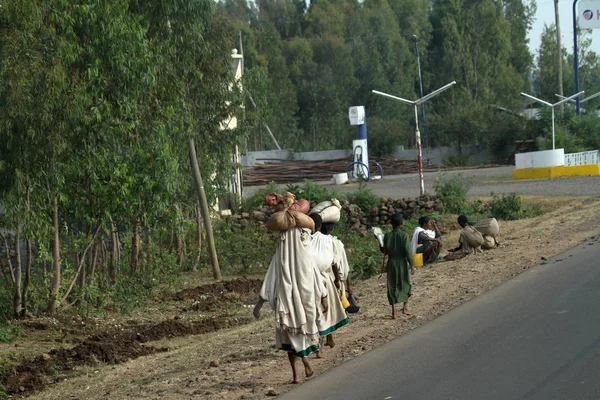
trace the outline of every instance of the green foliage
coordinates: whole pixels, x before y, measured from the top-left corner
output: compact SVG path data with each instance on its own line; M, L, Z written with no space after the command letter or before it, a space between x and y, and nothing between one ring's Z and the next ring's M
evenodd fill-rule
M281 193L282 190L280 186L273 182L272 182L265 188L261 188L255 191L251 196L245 197L242 201L242 210L246 212L254 210L259 206L263 206L265 204L264 199L264 195L271 193Z
M265 226L251 221L238 221L232 218L219 221L214 225L215 235L215 243L219 257L220 264L230 273L236 273L261 272L267 268L275 251L277 244L277 234L266 230ZM209 265L208 251L203 251L203 265Z
M0 321L6 321L10 319L12 315L12 300L11 291L8 285L4 281L0 281Z
M518 194L510 194L508 195L496 196L489 202L487 212L490 217L494 217L501 220L515 220L529 218L542 214L542 210L540 205L527 205L523 204L522 199Z
M347 194L345 199L352 204L358 205L362 211L366 213L370 212L373 208L378 207L380 203L380 199L365 183L361 183L358 190Z
M106 301L105 307L117 308L120 312L127 314L137 308L144 306L153 289L160 283L159 279L147 276L134 276L120 275L116 281L104 294Z
M436 180L434 184L434 189L437 195L440 199L442 203L444 211L448 213L460 214L465 212L468 206L467 194L471 184L461 173L456 175L451 175L443 176Z
M23 331L21 327L8 324L10 325L0 326L0 343L11 343L17 338L23 336Z
M455 156L451 156L445 159L444 163L446 166L453 167L464 167L473 165L471 158L471 156L467 155L457 155Z
M332 198L339 198L340 194L333 188L325 186L319 184L309 180L305 180L302 185L291 185L291 184L286 187L286 191L288 191L296 195L296 199L305 199L310 202L314 202L331 201Z
M363 280L371 277L378 273L381 266L381 253L376 239L370 233L365 237L359 233L352 230L348 227L345 214L342 213L341 221L336 225L332 234L342 241L344 244L350 268L351 280Z

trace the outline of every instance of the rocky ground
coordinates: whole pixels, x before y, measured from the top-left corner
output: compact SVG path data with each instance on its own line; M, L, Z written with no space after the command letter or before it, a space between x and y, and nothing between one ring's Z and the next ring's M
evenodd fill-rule
M260 283L258 279L237 279L233 281L199 286L189 282L172 296L156 299L149 307L128 318L115 316L111 319L56 321L28 321L27 335L11 345L0 345L0 357L12 357L11 363L20 365L10 377L2 381L26 396L37 399L126 399L191 399L265 398L277 395L293 388L287 357L274 348L274 317L267 309L259 322L251 318L252 304ZM310 359L317 375L335 366L396 338L522 272L584 241L598 240L600 229L600 198L579 198L572 199L537 200L553 204L554 210L537 218L501 223L501 247L457 261L439 263L419 269L413 277L412 316L392 321L385 293L385 280L371 279L357 284L355 290L362 306L360 314L351 316L351 324L339 330L334 349L325 348L323 360ZM444 236L444 247L452 247L458 238L456 230Z

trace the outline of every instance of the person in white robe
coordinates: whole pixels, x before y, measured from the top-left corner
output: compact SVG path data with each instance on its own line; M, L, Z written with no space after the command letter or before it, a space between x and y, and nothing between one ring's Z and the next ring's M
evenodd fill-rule
M342 291L339 269L339 265L335 264L336 258L336 243L331 235L322 232L322 226L325 225L319 215L311 215L315 223L315 231L312 236L311 244L312 252L324 283L328 294L328 312L319 316L317 323L320 335L326 338L326 345L332 348L335 346L334 333L336 330L348 324L349 320L345 311L338 293L338 289Z
M276 344L279 349L287 351L293 374L293 383L301 383L296 368L297 358L301 358L305 368L306 377L312 376L313 372L307 357L312 353L319 350L319 330L317 324L317 318L321 315L326 315L328 311L328 293L311 251L311 230L303 228L294 228L280 233L280 240L263 282L258 301L253 313L258 320L263 303L268 302L275 314L276 324Z

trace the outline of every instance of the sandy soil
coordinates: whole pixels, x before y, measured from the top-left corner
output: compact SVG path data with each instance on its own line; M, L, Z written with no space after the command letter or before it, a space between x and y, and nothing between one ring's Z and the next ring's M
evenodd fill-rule
M238 325L230 321L221 329L199 335L174 336L145 344L164 350L117 365L75 366L69 378L48 386L44 391L29 396L35 399L159 399L246 399L271 397L292 389L290 368L285 354L274 349L274 317L265 309L261 320L247 323L253 307L246 300L245 305L237 305L237 312L245 322ZM310 358L316 375L398 337L424 324L441 314L510 279L521 272L538 264L545 264L552 257L600 233L600 198L579 198L545 215L533 219L501 223L501 247L457 261L440 263L418 269L413 278L412 316L392 321L385 291L385 279L374 278L356 285L355 292L361 303L361 313L351 316L351 324L341 329L336 337L336 345L333 349L325 348L323 360ZM455 246L458 232L452 232L444 238L444 247ZM174 318L167 312L164 318Z

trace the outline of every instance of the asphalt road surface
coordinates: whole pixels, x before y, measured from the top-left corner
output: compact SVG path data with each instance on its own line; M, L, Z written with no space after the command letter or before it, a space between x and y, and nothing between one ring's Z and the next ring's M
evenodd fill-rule
M513 166L505 167L474 169L460 171L436 172L424 173L424 179L426 192L434 194L433 185L436 177L452 176L460 174L471 183L471 188L468 193L471 196L490 196L492 192L496 194L506 194L515 193L527 196L600 196L600 177L579 177L552 179L528 180L512 180ZM419 183L418 174L407 174L403 175L384 176L384 180L376 180L366 184L378 195L391 198L398 198L415 197L419 195ZM359 184L352 184L335 186L340 192L348 192L357 190ZM259 187L244 187L244 195L250 195ZM331 182L325 181L320 183L334 186Z
M305 383L281 397L286 400L299 399L375 399L424 399L428 400L471 399L527 400L532 399L600 399L600 261L600 236L530 270L395 340Z

